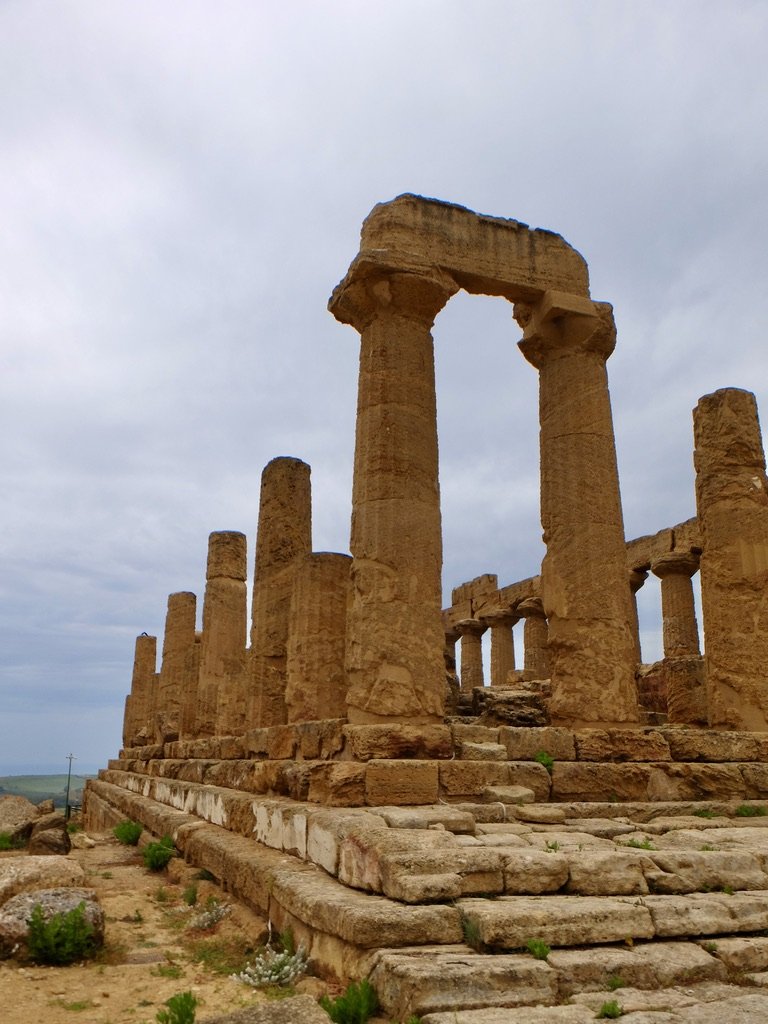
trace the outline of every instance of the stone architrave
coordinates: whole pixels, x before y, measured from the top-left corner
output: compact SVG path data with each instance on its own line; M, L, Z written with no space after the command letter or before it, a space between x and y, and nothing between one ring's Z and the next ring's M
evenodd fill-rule
M181 709L183 705L185 692L194 682L188 675L189 662L188 653L195 642L196 596L190 592L180 592L169 595L165 625L161 668L159 675L154 712L154 729L156 742L168 742L178 739L180 730Z
M156 637L144 633L136 638L131 690L126 702L123 731L123 746L130 747L149 742L149 716L152 686L155 680L157 641Z
M286 694L287 718L288 723L346 717L346 680L344 664L347 601L350 588L351 557L345 554L329 553L313 553L306 556L297 568L290 609L286 667Z
M460 647L460 685L462 693L471 694L474 688L484 686L484 676L482 650L482 637L488 628L486 624L476 619L464 619L454 625L461 638Z
M734 729L768 731L768 684L765 677L768 660L768 484L756 400L749 391L727 388L701 398L694 412L694 424L697 512L702 537L701 574L702 606L705 630L705 656L710 724Z
M519 620L520 616L502 612L494 614L483 615L483 621L491 628L491 651L490 680L492 686L504 686L507 682L509 673L515 671L515 656L513 627Z
M285 724L287 720L286 699L286 661L291 597L296 573L304 558L311 553L311 501L310 466L296 458L278 457L267 464L262 473L253 591L250 666L251 675L246 727L251 728Z
M699 637L691 578L699 569L699 554L683 551L669 553L652 562L651 570L661 581L662 616L663 620L663 645L665 657L696 657L700 655Z
M634 661L637 668L642 664L642 652L640 638L638 609L637 606L637 593L644 584L648 576L648 572L640 569L630 569L628 574L629 576L629 585L631 596L631 619L632 639L635 650Z
M541 599L537 598L530 598L520 603L517 608L518 613L524 617L524 657L523 678L527 680L534 680L549 679L551 675L551 661L548 642L548 626Z
M203 606L203 622L197 690L197 709L194 737L238 734L244 732L245 718L244 700L246 691L244 675L247 626L247 594L246 587L247 563L245 534L233 531L218 531L209 535L205 592Z
M460 207L406 194L374 208L362 227L360 252L331 298L329 308L339 321L353 325L362 335L353 493L352 552L352 590L347 629L348 706L350 722L403 721L430 723L443 717L445 688L440 603L442 549L437 464L436 408L431 327L438 312L458 287L475 294L500 295L514 302L536 302L551 288L588 296L588 272L583 258L558 235L509 220L479 215Z
M542 566L542 599L549 626L549 647L552 659L552 695L549 708L553 723L575 726L609 722L626 723L639 720L634 676L636 650L633 638L631 596L626 577L626 552L606 363L614 347L616 334L611 305L551 290L535 306L516 304L515 315L524 332L519 346L526 359L539 370L541 473L541 515L546 553Z

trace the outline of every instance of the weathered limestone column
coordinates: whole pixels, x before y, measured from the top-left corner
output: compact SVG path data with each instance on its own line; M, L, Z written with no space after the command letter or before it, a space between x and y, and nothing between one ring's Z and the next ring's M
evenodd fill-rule
M194 644L188 649L184 665L184 670L187 682L183 696L180 715L180 739L188 739L197 737L198 711L198 690L200 666L200 656L202 640L202 631L196 631Z
M522 602L516 607L519 614L524 617L524 677L529 680L549 679L551 675L551 661L548 638L548 626L541 599L533 598Z
M314 553L306 556L297 568L290 609L286 667L286 695L287 719L289 723L346 717L346 677L344 665L347 600L351 586L350 579L351 557L345 554L329 553Z
M635 664L638 668L642 663L642 653L639 626L639 620L637 604L637 593L644 584L648 576L648 571L637 569L629 569L629 585L631 596L631 620L632 638L635 651Z
M123 730L123 746L127 747L140 745L149 741L149 703L151 699L151 688L155 679L157 638L144 633L136 638L131 690L126 702Z
M535 307L517 303L514 316L525 330L520 351L539 370L541 469L541 513L546 554L542 566L542 599L549 626L549 647L552 659L552 695L549 708L553 723L573 726L635 722L639 717L635 686L635 647L632 631L631 595L627 584L625 543L606 365L616 341L611 306L561 292L547 291Z
M699 570L699 556L691 552L681 552L668 553L652 563L651 570L661 581L661 589L663 628L663 644L665 658L700 656L699 637L691 578Z
M162 658L154 715L155 738L157 742L169 742L179 738L181 711L187 686L195 684L188 676L188 652L195 642L196 596L190 592L180 592L169 595L165 625Z
M515 659L513 627L519 620L520 616L501 612L496 614L483 616L483 622L491 628L491 653L490 680L492 686L502 686L506 684L509 672L515 671Z
M444 636L441 615L442 546L439 489L433 342L430 331L435 317L457 288L454 281L434 268L422 275L398 272L356 261L331 298L330 309L339 321L353 325L361 334L361 345L351 535L352 591L347 624L348 717L351 723L397 722L424 723L442 720L445 700Z
M196 737L239 734L244 731L245 712L244 703L246 689L244 675L247 625L247 595L245 582L247 572L246 539L243 533L231 531L219 531L209 535L197 696L197 711L194 733Z
M471 694L474 687L484 687L484 677L482 653L482 637L487 628L486 624L475 619L465 619L456 623L455 628L461 637L460 646L460 684L462 693Z
M271 460L262 472L259 517L256 548L252 611L251 650L250 658L252 675L247 718L247 728L284 724L287 720L285 697L286 679L286 660L291 596L297 568L311 551L311 494L309 465L296 458L282 457Z
M768 495L764 455L755 397L750 392L737 389L723 389L701 398L694 412L694 423L697 512L702 537L701 580L710 725L757 731L768 731L768 682L765 675L768 662Z

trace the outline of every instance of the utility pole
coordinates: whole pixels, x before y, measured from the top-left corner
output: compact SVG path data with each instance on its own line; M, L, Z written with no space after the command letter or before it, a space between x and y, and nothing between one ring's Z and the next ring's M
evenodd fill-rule
M65 803L65 819L69 821L70 815L70 805L69 801L70 797L70 787L72 767L72 763L73 759L76 759L74 754L71 753L67 755L69 763L67 781Z

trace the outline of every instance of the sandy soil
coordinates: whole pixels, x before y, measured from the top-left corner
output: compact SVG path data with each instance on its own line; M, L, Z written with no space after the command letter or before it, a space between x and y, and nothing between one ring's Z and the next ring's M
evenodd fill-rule
M96 890L106 915L105 949L94 961L65 967L45 967L0 961L0 1020L9 1024L155 1024L157 1011L170 996L189 989L198 997L197 1021L270 998L267 994L232 980L228 974L244 965L249 953L266 939L266 922L210 882L196 878L196 871L177 860L162 874L147 872L135 848L121 846L109 835L99 836L93 849L73 849L70 855L84 866L88 886ZM200 931L189 928L190 920L212 898L231 907L231 912L212 930ZM306 978L296 984L296 990L319 996L327 987L316 978ZM183 897L191 898L190 886L196 886L197 904L191 908ZM216 969L214 963L226 954L231 962Z

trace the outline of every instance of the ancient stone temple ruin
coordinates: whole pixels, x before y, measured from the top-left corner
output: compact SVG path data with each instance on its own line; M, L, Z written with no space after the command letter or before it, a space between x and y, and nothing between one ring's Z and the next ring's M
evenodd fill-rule
M649 992L669 989L670 1021L735 1020L722 1007L742 1007L745 1020L768 1019L768 996L733 983L734 972L768 971L768 870L768 831L759 827L768 791L768 491L757 409L751 393L729 388L701 398L693 415L696 516L646 537L625 539L606 365L617 341L612 308L590 297L586 261L557 234L409 194L375 207L363 225L360 250L329 300L330 313L361 335L350 554L312 551L310 467L296 457L277 457L263 470L248 629L246 536L233 531L210 534L201 616L193 593L170 594L159 666L156 637L138 636L121 753L86 791L86 815L91 828L131 817L158 836L169 832L183 855L305 943L315 971L344 979L370 977L387 1014L400 1021L415 1013L427 1024L593 1020L610 976L621 976L637 1009L652 1009ZM546 552L539 577L517 580L485 574L454 587L450 608L442 608L442 547L432 323L459 289L506 298L519 328L519 349L539 374L541 515ZM642 665L635 594L644 584L660 586L664 658L654 665ZM697 624L692 578L700 573L703 629ZM525 952L530 939L552 947L544 960ZM515 651L513 627L523 619L524 656ZM483 665L484 633L490 633L490 664ZM704 986L687 1002L679 986Z

